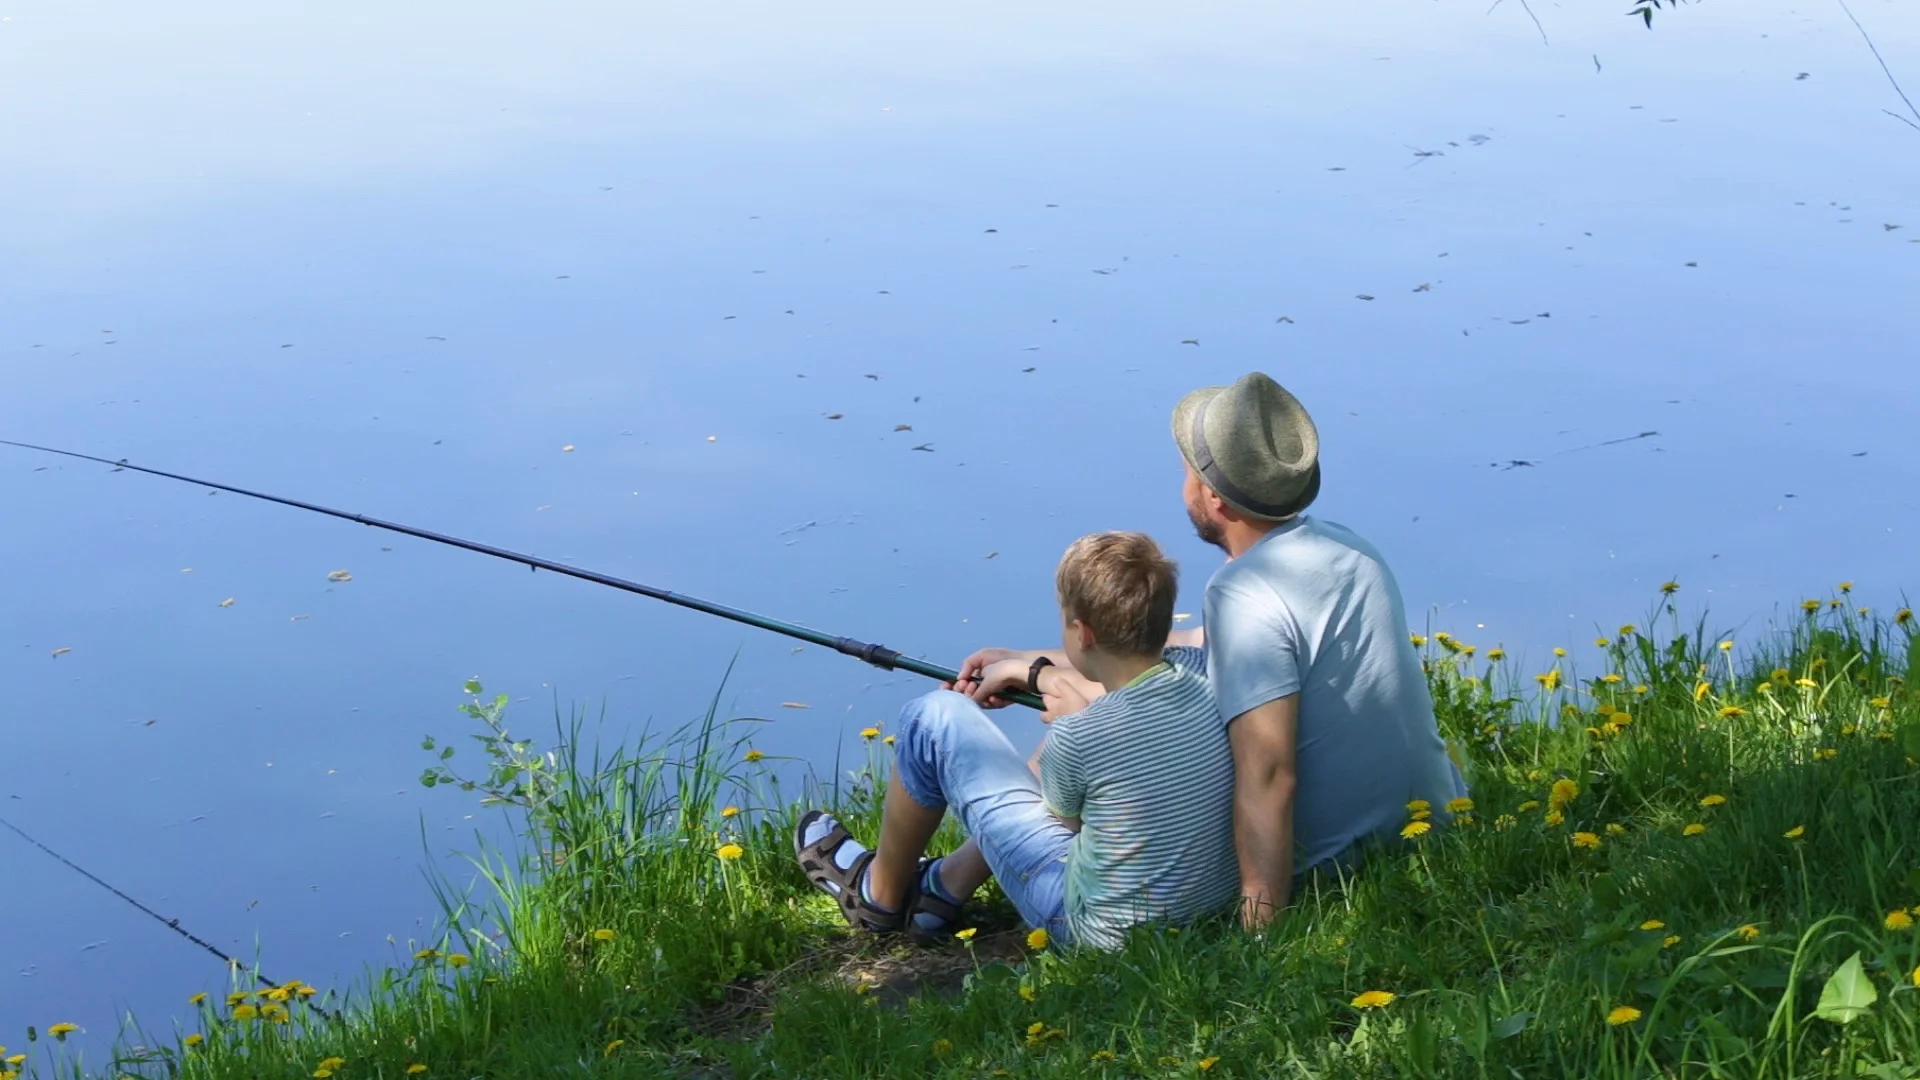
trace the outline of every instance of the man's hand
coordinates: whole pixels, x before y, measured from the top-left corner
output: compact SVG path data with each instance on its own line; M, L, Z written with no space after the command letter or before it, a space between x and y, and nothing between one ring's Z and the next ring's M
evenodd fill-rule
M1243 925L1256 930L1276 916L1287 903L1292 882L1297 731L1299 697L1298 693L1266 703L1237 716L1229 722L1228 732L1235 768L1233 811L1235 839L1242 882Z

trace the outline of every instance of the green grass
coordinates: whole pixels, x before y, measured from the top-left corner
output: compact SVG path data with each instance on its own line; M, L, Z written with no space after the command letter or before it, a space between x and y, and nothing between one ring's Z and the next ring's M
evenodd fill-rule
M1003 901L989 897L979 938L929 950L852 939L792 865L788 829L799 805L827 800L871 837L884 747L835 786L783 796L768 762L748 761L752 724L716 720L603 757L587 746L577 717L557 726L551 754L505 730L504 702L471 687L485 770L465 777L437 745L429 779L512 814L520 849L476 853L491 892L478 906L446 893L449 935L408 969L382 972L344 1001L347 1020L327 1021L294 1001L287 1024L236 1020L222 1001L202 1006L195 1049L149 1034L104 1076L309 1077L330 1057L335 1077L531 1076L944 1077L1625 1077L1629 1076L1920 1078L1920 933L1889 914L1920 907L1920 737L1920 650L1910 618L1873 622L1836 598L1765 638L1729 651L1663 600L1643 625L1571 658L1526 666L1435 631L1421 639L1442 726L1473 787L1472 822L1378 849L1352 879L1316 878L1264 938L1227 923L1141 931L1113 954L1028 952ZM1380 1008L1355 1006L1368 990L1394 995ZM49 1055L35 1067L77 1072ZM1578 792L1556 805L1557 780Z

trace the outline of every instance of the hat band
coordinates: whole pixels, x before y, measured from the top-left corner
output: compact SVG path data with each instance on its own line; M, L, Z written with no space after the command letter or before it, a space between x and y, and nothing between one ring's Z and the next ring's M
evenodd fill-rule
M1214 399L1210 397L1195 409L1191 426L1191 440L1196 470L1220 496L1243 509L1263 517L1284 518L1297 512L1297 508L1268 503L1252 498L1226 477L1211 453L1204 431L1204 418Z

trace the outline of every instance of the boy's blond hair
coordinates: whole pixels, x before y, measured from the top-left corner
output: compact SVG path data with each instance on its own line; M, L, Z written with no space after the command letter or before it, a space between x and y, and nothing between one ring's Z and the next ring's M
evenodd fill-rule
M1110 654L1128 656L1159 656L1170 632L1177 591L1177 565L1164 555L1152 539L1142 533L1113 531L1086 535L1073 543L1062 558L1055 576L1058 598L1063 614L1092 628L1097 648Z

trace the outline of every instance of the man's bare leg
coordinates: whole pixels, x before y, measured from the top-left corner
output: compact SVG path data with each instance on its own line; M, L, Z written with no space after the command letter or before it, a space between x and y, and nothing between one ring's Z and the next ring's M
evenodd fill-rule
M941 887L951 896L964 902L993 875L977 843L969 837L962 845L940 862L938 876Z

